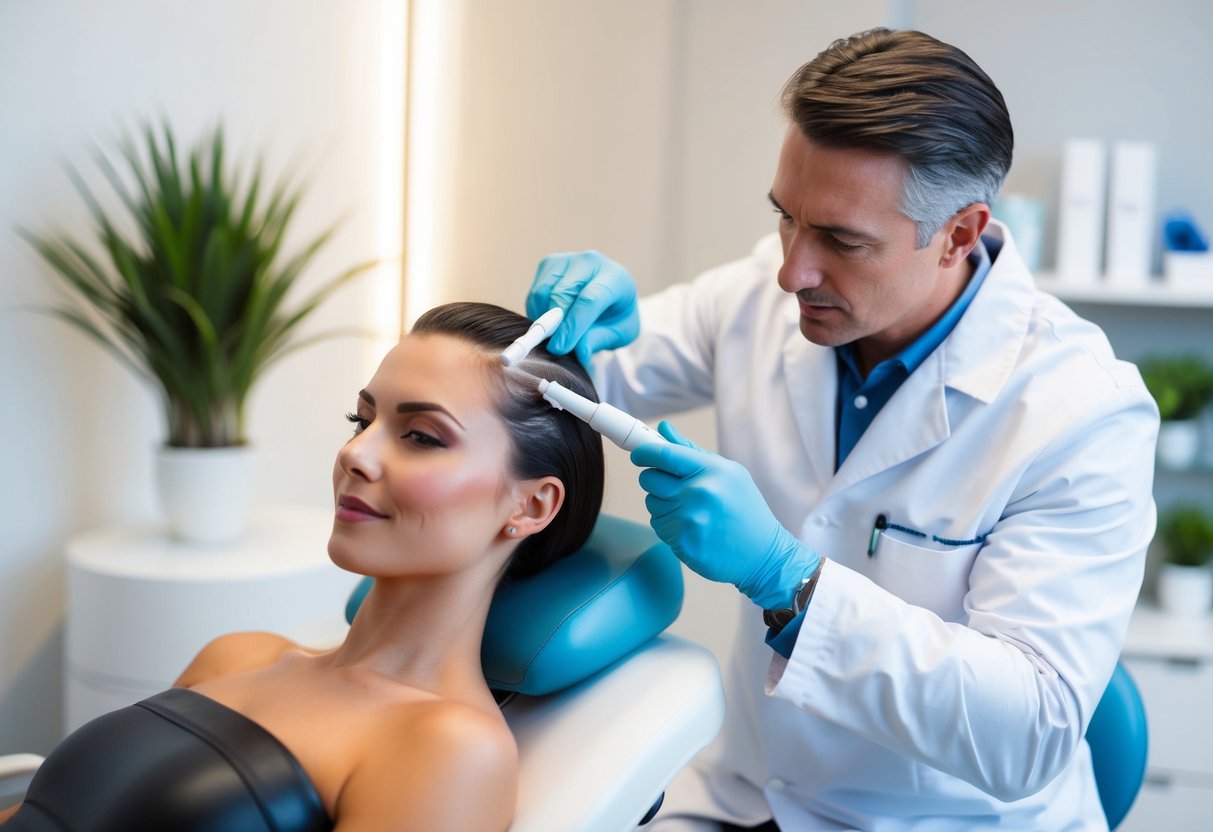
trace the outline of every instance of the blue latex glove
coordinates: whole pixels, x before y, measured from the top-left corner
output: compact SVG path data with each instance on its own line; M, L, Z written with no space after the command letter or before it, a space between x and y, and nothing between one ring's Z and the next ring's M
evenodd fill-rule
M628 271L621 265L593 250L579 253L552 254L541 260L526 302L527 313L533 320L557 305L565 311L564 319L549 339L546 349L557 355L572 351L587 369L594 351L622 347L634 340L639 332L636 284Z
M634 449L629 457L634 464L646 468L639 476L640 486L648 493L646 504L654 531L689 568L709 580L731 583L763 609L788 608L803 579L809 578L818 566L819 556L777 521L747 470L738 463L699 448L663 420L657 429L670 443L648 443Z

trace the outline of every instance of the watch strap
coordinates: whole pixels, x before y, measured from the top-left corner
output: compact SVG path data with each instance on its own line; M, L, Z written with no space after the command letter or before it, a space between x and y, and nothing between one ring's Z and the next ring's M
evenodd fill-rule
M763 621L772 631L772 635L777 634L807 607L814 591L821 573L826 558L819 558L817 566L811 575L803 580L794 594L791 607L774 610L763 610Z

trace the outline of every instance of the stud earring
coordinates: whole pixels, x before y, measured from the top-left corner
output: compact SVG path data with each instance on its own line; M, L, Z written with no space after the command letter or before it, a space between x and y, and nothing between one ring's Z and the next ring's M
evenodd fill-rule
M512 536L516 533L516 528L512 526L508 526L506 530L508 534Z

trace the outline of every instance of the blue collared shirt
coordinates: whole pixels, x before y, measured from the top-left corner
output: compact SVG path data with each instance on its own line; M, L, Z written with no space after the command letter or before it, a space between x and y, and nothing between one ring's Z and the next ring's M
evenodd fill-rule
M875 366L865 379L858 367L854 343L837 347L838 393L836 401L836 470L840 467L883 406L889 401L900 386L950 334L969 306L989 271L1000 247L997 241L985 238L969 252L968 259L974 266L974 271L963 292L941 317L919 337L899 353ZM804 615L804 611L774 636L768 635L766 643L786 658L790 658Z

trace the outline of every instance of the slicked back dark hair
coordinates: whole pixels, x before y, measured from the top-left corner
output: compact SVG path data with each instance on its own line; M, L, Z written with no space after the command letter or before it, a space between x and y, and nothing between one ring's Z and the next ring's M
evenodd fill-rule
M604 491L604 460L601 436L579 419L552 407L538 392L536 383L522 374L503 369L497 405L512 442L511 475L521 480L553 475L565 484L565 501L556 516L546 528L520 542L504 575L508 580L536 573L584 544L598 516ZM526 316L488 303L458 302L435 307L420 316L410 331L414 334L440 334L462 339L497 354L526 332L532 323ZM599 398L587 371L573 355L555 356L540 345L518 367L528 373L551 380L596 402Z
M783 110L810 141L834 148L859 148L894 154L907 160L910 170L904 189L902 212L917 223L917 246L921 248L962 208L980 201L992 205L1012 163L1013 131L1004 99L995 84L967 54L920 31L873 29L835 42L792 75L782 91Z

